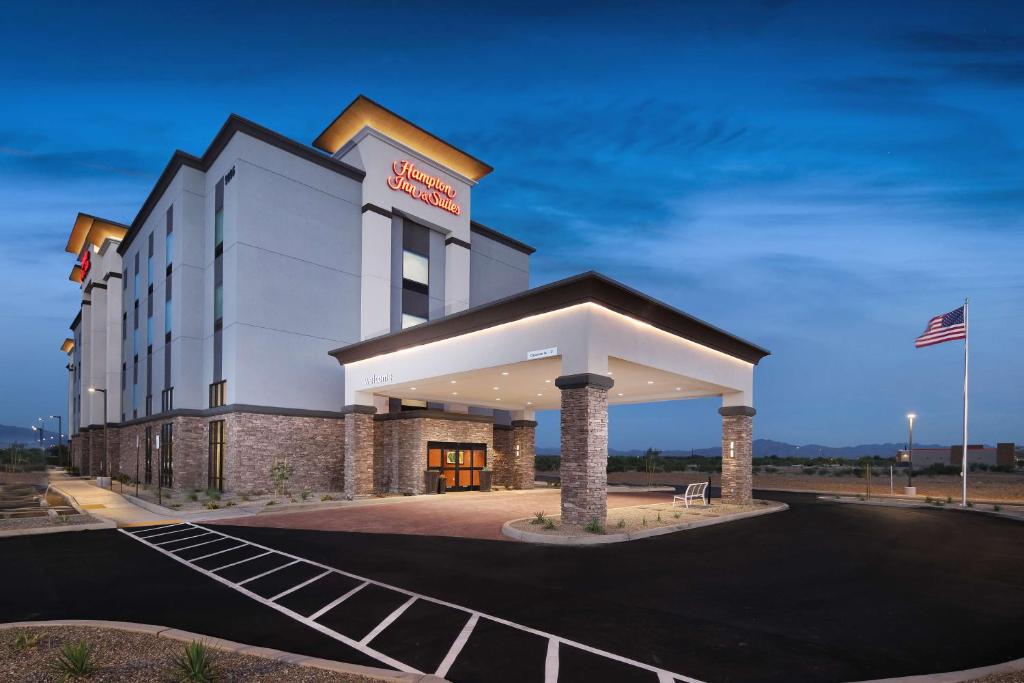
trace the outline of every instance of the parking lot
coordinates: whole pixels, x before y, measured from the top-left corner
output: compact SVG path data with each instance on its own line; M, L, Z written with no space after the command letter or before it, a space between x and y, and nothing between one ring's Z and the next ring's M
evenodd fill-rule
M1024 601L1024 526L1007 520L941 510L901 510L847 506L797 494L763 494L792 506L784 513L625 544L587 548L561 548L472 539L209 525L79 533L3 540L3 579L28 585L0 607L1 619L101 618L162 624L240 641L344 661L443 674L453 681L558 680L848 681L963 669L1019 658Z

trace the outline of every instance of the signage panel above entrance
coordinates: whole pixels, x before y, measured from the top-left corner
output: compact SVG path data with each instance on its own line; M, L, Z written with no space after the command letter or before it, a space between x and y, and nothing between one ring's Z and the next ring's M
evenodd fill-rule
M554 356L558 355L558 350L556 346L544 349L529 351L527 354L527 360L531 360Z

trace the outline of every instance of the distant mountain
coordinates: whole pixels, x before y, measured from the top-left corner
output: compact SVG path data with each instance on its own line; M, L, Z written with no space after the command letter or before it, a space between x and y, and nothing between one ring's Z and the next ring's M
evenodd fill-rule
M756 439L753 443L753 456L764 457L775 455L782 457L826 457L855 459L864 456L877 455L889 458L905 447L904 443L863 444L854 446L832 447L815 444L797 445L765 439ZM709 447L711 448L693 449L692 454L698 456L713 457L721 455L721 447ZM609 455L639 456L644 454L645 449L635 449L627 450L609 449ZM661 455L667 457L679 457L692 455L689 450L663 450ZM559 455L559 448L538 448L537 453L541 455ZM944 448L945 446L930 444L914 444L919 448Z
M0 447L6 447L13 443L19 443L29 447L33 447L38 445L38 434L30 428L4 425L0 425Z

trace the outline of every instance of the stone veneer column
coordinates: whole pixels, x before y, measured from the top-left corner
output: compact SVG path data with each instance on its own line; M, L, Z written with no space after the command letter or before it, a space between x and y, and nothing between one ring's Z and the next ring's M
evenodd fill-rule
M353 405L344 407L344 431L345 435L344 446L343 488L345 497L350 499L360 495L371 495L373 491L374 453L374 415L377 409L371 406Z
M512 463L511 474L512 487L516 489L526 489L533 488L535 477L535 429L538 422L531 420L513 420L511 424L512 430L511 447L509 455Z
M729 504L750 504L752 500L752 419L756 412L754 408L747 406L720 407L719 412L723 419L721 494L722 502Z
M582 526L596 520L603 527L606 521L607 507L607 395L614 382L610 377L590 373L557 377L555 384L561 391L561 500L562 524Z

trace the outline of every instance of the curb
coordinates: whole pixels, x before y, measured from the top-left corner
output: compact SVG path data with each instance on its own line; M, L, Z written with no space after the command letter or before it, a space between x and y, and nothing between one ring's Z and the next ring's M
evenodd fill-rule
M1024 521L1024 516L1019 512L1009 512L969 508L965 509L958 506L949 504L941 505L930 504L922 501L914 501L903 499L890 499L886 500L874 499L861 500L857 499L852 499L848 496L830 498L819 496L822 500L835 503L910 509L920 509L943 510L951 512L974 513L1017 521Z
M902 677L896 677L855 682L858 683L961 683L986 677L995 674L1010 673L1024 670L1024 658L1023 658L997 664L958 671L932 674L914 675Z
M112 521L103 521L101 522L79 524L69 524L66 526L53 526L19 529L0 531L0 538L27 536L79 531L85 531L117 528L117 524Z
M408 673L329 660L257 646L250 645L167 627L131 622L71 619L65 620L12 622L0 624L0 631L16 628L79 626L113 629L130 632L147 634L183 642L200 641L212 648L223 651L254 656L290 664L341 673L345 673L375 678L388 683L446 683L446 680L431 674Z
M734 514L729 516L676 524L652 529L633 531L627 533L579 536L555 536L522 530L512 527L514 523L530 519L530 517L518 518L504 523L501 530L502 534L520 542L548 545L567 545L572 546L599 545L625 542L726 523L738 520L760 516L788 510L788 505L773 501L764 501L768 503L763 510L756 510Z
M864 495L863 492L841 491L810 489L765 488L754 486L755 491L824 495L835 495L847 497L851 496ZM872 498L898 500L924 503L926 495L920 494L912 499L903 494L896 493L872 492ZM983 504L995 504L1007 506L1024 506L1024 501L1011 501L985 498L987 499L971 499L974 503Z

